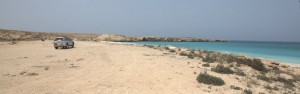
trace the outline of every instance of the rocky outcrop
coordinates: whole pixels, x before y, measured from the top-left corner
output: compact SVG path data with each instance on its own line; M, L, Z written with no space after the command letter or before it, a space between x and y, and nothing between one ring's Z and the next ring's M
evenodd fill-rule
M8 30L0 29L0 41L4 41L21 40L42 40L40 39L48 40L52 40L56 37L63 36L69 37L75 40L86 41L104 41L123 42L128 42L147 41L152 41L157 42L155 41L179 42L226 42L223 40L214 40L195 38L185 38L167 37L145 37L131 36L127 36L112 34L88 34L70 33L56 33L38 32L19 31L17 30Z

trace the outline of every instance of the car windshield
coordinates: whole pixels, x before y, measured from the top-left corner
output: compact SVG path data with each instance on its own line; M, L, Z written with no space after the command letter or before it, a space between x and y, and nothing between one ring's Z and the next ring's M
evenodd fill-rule
M53 41L63 40L63 38L57 38Z

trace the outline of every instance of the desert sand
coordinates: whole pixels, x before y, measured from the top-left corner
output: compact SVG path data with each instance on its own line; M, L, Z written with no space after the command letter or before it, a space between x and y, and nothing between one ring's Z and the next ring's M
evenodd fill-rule
M133 45L128 45L104 42L75 41L75 48L55 50L51 41L21 41L14 45L10 45L9 42L0 42L0 94L200 94L210 93L217 94L223 93L228 94L239 94L243 93L245 89L251 89L253 93L265 92L265 93L269 92L261 86L253 86L249 87L246 83L249 79L246 77L229 74L221 74L209 71L206 72L221 78L227 83L222 86L215 86L198 83L196 79L199 73L203 72L210 69L210 67L202 67L203 62L200 60L187 58L187 57L165 51L161 51L145 47ZM243 90L235 90L230 88L231 85L239 86ZM262 81L257 81L257 83L265 83Z

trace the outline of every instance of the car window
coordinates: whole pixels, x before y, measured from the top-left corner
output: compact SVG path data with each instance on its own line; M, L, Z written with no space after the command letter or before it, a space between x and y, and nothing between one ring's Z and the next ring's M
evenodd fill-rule
M63 40L63 38L57 38L53 41Z

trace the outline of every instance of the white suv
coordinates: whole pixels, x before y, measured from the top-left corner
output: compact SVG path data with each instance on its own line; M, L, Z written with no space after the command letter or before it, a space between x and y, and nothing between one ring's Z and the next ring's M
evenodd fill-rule
M75 44L73 40L67 37L56 37L54 41L54 48L57 49L59 48L57 47L61 47L65 49L69 47L70 46L73 48Z

